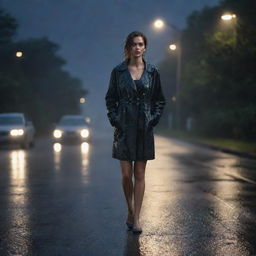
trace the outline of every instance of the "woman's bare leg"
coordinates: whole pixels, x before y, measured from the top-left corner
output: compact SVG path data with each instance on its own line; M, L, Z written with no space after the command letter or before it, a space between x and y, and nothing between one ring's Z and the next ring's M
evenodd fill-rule
M135 178L134 195L134 228L141 228L139 220L139 217L143 199L145 188L145 170L147 161L136 161L134 164L134 174Z
M122 161L121 159L120 163L122 172L122 183L123 189L127 203L128 209L128 213L127 222L132 223L133 223L134 210L133 203L133 192L134 188L132 180L133 173L133 169L132 162L130 161Z

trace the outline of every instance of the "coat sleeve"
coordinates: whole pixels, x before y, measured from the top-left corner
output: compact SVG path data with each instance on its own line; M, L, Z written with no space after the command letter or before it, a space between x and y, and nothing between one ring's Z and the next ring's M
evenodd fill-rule
M153 109L153 113L151 122L152 126L156 126L158 123L162 115L164 107L166 103L165 98L163 94L161 84L160 75L157 69L155 69L154 74L154 87L152 97Z
M119 97L118 96L117 87L116 74L114 68L111 73L108 90L105 97L106 104L107 110L107 115L111 125L114 126L116 126L117 122L116 123L117 117L117 110Z

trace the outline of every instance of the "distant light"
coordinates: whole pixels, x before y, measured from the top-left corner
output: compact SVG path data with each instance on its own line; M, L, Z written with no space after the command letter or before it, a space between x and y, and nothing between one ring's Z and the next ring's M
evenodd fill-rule
M22 129L13 129L10 131L10 135L13 136L22 136L24 134L24 130Z
M176 102L174 101L176 101L176 97L174 95L172 98L172 101Z
M164 25L165 25L163 20L159 19L158 19L154 21L154 27L158 29L160 29L164 27Z
M54 143L54 146L53 147L55 152L60 152L62 148L61 144L59 143Z
M80 103L85 103L85 98L80 98Z
M81 149L82 153L88 153L89 151L89 144L87 142L83 142L81 145Z
M236 18L236 15L234 14L230 14L228 13L223 15L222 14L221 19L225 21L229 21Z
M91 122L91 118L90 117L86 117L85 119L87 123L90 123Z
M83 138L87 138L89 135L89 130L88 129L85 129L81 130L80 134Z
M16 57L22 57L23 55L24 54L20 51L17 51L16 53Z
M56 138L61 138L62 136L62 131L57 129L55 130L54 131L53 136Z
M176 44L170 44L169 46L170 50L175 51L177 48Z

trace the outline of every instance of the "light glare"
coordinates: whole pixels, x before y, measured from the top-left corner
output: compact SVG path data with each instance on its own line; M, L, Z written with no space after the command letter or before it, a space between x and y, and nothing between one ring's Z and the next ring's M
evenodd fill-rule
M170 50L175 51L177 48L178 47L174 44L170 44L169 46Z
M154 26L155 28L159 29L163 28L164 24L163 20L159 19L157 19L156 21L155 19Z
M53 134L55 138L61 138L62 136L62 131L60 130L54 130L54 133Z
M24 134L24 130L22 129L14 129L10 131L10 135L13 136L22 136Z
M83 129L83 131L82 129L80 133L83 138L87 138L89 136L89 132L88 129Z
M62 148L62 145L59 143L54 143L54 146L53 147L55 152L60 152Z
M81 149L82 153L88 153L89 151L89 144L86 142L85 142L81 144Z
M221 19L225 21L229 21L236 18L236 15L234 14L225 14L221 16Z
M16 53L16 57L22 57L23 53L21 51L17 51Z
M85 103L85 98L80 98L80 103Z

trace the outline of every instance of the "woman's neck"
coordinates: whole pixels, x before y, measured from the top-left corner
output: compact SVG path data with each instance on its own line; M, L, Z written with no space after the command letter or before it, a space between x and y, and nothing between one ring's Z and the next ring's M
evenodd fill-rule
M135 58L131 57L129 61L129 65L132 66L140 67L140 66L144 65L143 60L143 58L142 57L138 58Z

